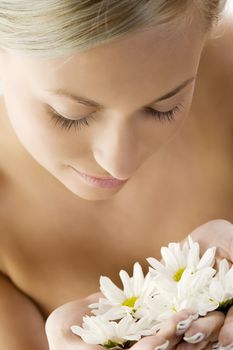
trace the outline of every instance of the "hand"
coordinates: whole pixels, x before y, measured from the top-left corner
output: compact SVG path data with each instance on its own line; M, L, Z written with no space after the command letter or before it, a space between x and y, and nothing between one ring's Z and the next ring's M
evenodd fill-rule
M103 350L104 348L98 345L91 345L87 344L70 330L70 326L76 324L81 325L83 316L88 314L91 315L88 305L92 303L97 302L99 297L104 296L100 293L95 293L86 298L67 303L59 307L52 312L47 319L45 327L50 350ZM183 310L164 322L158 333L152 336L148 336L143 338L130 348L133 350L155 350L157 347L162 350L169 349L175 349L175 346L181 341L182 337L185 332L185 328L183 322L188 319L185 325L189 326L192 322L192 318L187 318L195 313L193 310ZM219 318L212 316L212 322L217 321L215 328L217 328L220 323L220 316ZM176 334L177 330L177 324L181 322L180 334ZM223 313L221 313L223 321L224 319Z
M212 350L213 344L219 342L223 347L233 343L233 335L232 331L233 327L233 306L228 312L226 318L223 312L218 311L210 312L207 316L199 318L190 322L187 317L190 313L189 311L185 310L178 313L164 323L164 325L155 336L145 337L132 347L132 350L141 350L148 349L155 350L157 346L161 350L169 350L175 348L178 350L194 350L207 349ZM224 258L233 264L233 226L230 222L223 220L214 220L200 226L194 230L190 234L194 241L199 241L202 255L206 249L212 246L216 246L216 260L219 261ZM176 333L176 327L178 322L185 324L185 318L187 319L186 324L186 330L183 326L183 331L178 337ZM233 347L229 349L224 350L231 350Z
M50 350L103 350L103 346L86 344L81 338L71 332L70 326L76 324L82 325L82 318L84 315L91 314L88 305L98 301L98 298L103 295L100 293L95 293L86 298L67 303L59 307L52 312L47 319L45 327ZM196 317L191 318L195 314L193 310L183 310L164 322L158 333L152 336L148 336L143 338L130 348L133 350L154 350L157 348L163 350L168 350L175 349L176 345L180 343L185 332L194 321ZM224 317L223 313L213 313L209 317L208 322L205 322L205 326L212 330L215 329L215 336L213 335L214 331L211 331L213 341L217 340L217 335L220 327L224 321ZM201 342L200 345L206 344L205 342ZM181 327L176 327L180 323ZM200 328L203 330L202 324ZM177 332L179 328L179 335Z
M190 234L194 241L196 241L200 244L201 252L202 253L208 248L212 246L217 246L216 255L217 261L224 258L228 260L232 265L233 261L233 224L228 221L224 220L212 220L200 226L193 230Z
M90 304L98 301L99 297L104 296L99 292L82 299L76 300L65 304L59 307L52 312L49 316L46 321L45 328L50 350L103 350L103 347L98 345L91 345L87 344L70 330L70 326L77 324L81 325L83 316L88 315L92 315L88 306Z
M177 348L180 350L188 347L197 350L204 349L211 349L214 342L219 341L221 345L229 345L233 343L233 335L231 331L233 327L233 307L228 312L226 319L222 312L215 311L204 317L199 318L195 321L188 317L193 313L192 310L184 310L176 314L169 320L167 320L156 335L145 337L136 343L131 349L134 350L154 350L157 348L163 350L169 350ZM82 325L82 317L87 314L91 314L88 305L97 301L103 295L100 293L95 293L86 298L68 303L61 306L51 313L46 322L46 333L48 338L50 350L103 350L102 346L86 344L77 336L71 332L70 326L76 324ZM217 250L216 254L217 258L221 259L225 258L231 262L233 261L233 225L225 220L215 220L202 225L190 233L194 241L198 241L202 250L206 250L209 246L216 246ZM198 333L203 333L204 337L197 338L195 344L189 344L187 338L193 337ZM177 333L177 324L181 322L181 330L178 336ZM184 336L187 341L182 341Z
M231 307L223 321L224 314L220 312L213 312L208 315L193 322L189 329L185 334L185 337L193 336L199 332L205 334L203 341L198 343L194 349L203 349L203 345L206 348L211 348L211 343L218 341L220 345L225 347L232 345L231 350L233 347L233 307ZM192 239L200 244L201 252L202 254L208 247L217 246L216 255L217 266L220 260L226 258L232 265L233 261L233 224L225 220L212 220L200 226L191 232ZM178 346L178 350L185 349L185 342L183 342ZM225 350L230 350L229 348Z
M166 350L183 349L187 346L186 342L182 341L184 335L188 334L189 331L192 330L193 334L196 334L200 329L205 332L206 336L204 339L199 341L198 346L192 345L188 348L186 348L187 350L192 349L203 349L212 342L216 341L220 329L224 321L224 314L220 312L213 312L205 318L200 318L195 321L197 317L192 310L182 310L169 319L165 321L163 325L158 333L152 336L148 336L143 338L130 348L130 350ZM202 324L204 319L205 319L204 325Z

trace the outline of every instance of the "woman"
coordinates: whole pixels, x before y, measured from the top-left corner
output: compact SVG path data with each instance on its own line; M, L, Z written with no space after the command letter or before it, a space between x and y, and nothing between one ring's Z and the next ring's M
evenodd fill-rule
M133 262L138 261L145 265L145 256L158 256L161 245L184 239L188 232L202 223L218 217L233 221L232 205L233 199L232 176L232 116L233 66L230 58L233 53L231 23L227 17L217 26L216 19L221 13L223 1L186 0L162 1L81 1L71 0L67 1L41 0L34 3L25 0L20 2L0 1L1 14L0 27L0 73L4 94L1 104L1 249L1 313L2 345L12 349L44 349L48 347L44 327L45 320L53 310L70 301L83 298L97 290L100 273L115 279L120 268L131 269ZM202 340L208 344L215 342L224 320L223 314L215 314L216 320L207 339ZM161 338L153 342L153 347L161 346Z

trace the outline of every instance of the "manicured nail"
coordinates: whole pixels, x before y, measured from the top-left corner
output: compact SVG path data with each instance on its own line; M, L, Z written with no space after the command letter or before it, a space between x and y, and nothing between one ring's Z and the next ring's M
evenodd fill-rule
M217 342L213 344L212 349L213 350L218 350L220 348L220 344L221 343Z
M191 315L186 319L179 322L176 327L176 335L181 335L185 333L185 332L189 327L193 321L197 319L199 315L198 314L197 312L196 314L192 315Z
M233 343L230 344L226 346L222 346L220 343L219 349L222 350L233 350Z
M189 343L194 344L201 342L205 337L205 334L200 332L197 333L192 336L188 337L183 337L183 339Z
M154 348L154 350L164 350L168 348L169 344L169 340L168 340L163 344Z

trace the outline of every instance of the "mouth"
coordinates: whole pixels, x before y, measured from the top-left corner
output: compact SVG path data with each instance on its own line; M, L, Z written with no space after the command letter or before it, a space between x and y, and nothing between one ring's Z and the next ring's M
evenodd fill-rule
M121 180L114 178L107 177L102 177L94 175L90 175L79 171L75 168L71 166L70 166L80 177L85 183L90 185L94 187L103 188L110 188L122 186L124 184L129 180Z

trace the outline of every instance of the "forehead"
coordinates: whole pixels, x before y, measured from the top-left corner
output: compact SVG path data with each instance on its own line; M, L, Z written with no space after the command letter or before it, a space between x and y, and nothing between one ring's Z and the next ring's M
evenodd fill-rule
M187 26L185 30L172 31L166 24L148 29L142 29L124 36L112 41L73 55L69 57L49 60L42 60L20 56L13 56L14 66L18 71L23 72L24 76L32 88L42 94L45 90L62 89L67 90L75 94L80 94L89 96L100 103L106 105L106 101L116 101L126 93L138 96L138 88L146 96L147 92L159 87L158 94L159 96L169 88L186 79L194 73L203 42L203 35L197 32L194 25ZM123 98L120 103L125 103ZM101 100L105 95L105 101Z

